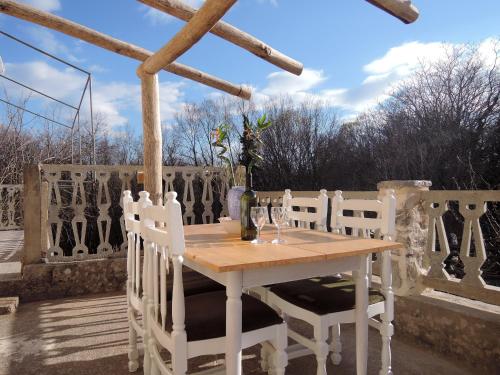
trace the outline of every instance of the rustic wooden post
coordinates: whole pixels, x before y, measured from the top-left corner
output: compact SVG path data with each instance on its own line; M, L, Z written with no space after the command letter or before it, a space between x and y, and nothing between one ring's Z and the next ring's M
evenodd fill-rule
M28 264L39 263L41 260L41 253L42 249L46 248L47 242L47 236L44 242L42 240L43 233L46 233L46 230L42 230L43 217L45 217L42 211L43 206L42 201L42 186L40 169L38 165L26 165L23 172L24 186L24 245L23 264Z
M136 72L141 79L142 99L143 130L144 154L144 189L150 193L150 198L154 204L162 204L162 139L160 119L159 89L158 78L157 74L149 74L140 69Z

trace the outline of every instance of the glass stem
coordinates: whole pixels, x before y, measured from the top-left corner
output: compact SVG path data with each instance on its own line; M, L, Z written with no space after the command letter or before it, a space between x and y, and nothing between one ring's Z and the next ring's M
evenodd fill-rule
M281 239L280 238L280 234L281 226L279 225L277 225L277 235L278 243L279 243Z
M260 240L260 228L261 227L257 226L257 240Z

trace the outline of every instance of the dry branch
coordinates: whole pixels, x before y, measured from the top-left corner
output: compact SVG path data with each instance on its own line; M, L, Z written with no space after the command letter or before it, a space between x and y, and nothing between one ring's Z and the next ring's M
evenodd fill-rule
M269 46L265 43L249 34L223 21L218 21L210 31L211 33L220 37L240 47L245 49L268 62L285 70L297 75L301 75L303 68L303 64L289 57ZM197 10L178 0L137 0L140 2L150 6L187 22L191 19Z
M120 40L69 20L63 18L37 9L28 5L9 0L0 0L0 12L61 32L65 34L85 41L89 43L119 54L141 61L145 61L149 57L153 55L153 53L141 47ZM249 88L239 85L235 85L229 82L185 65L177 63L174 63L162 68L169 72L198 82L226 92L232 95L248 99L250 98L251 92Z

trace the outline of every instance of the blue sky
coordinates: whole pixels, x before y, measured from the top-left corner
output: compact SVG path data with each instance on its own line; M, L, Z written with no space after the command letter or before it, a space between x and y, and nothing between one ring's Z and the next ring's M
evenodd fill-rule
M282 52L302 62L305 68L301 77L295 77L235 46L208 34L178 61L236 83L244 83L253 87L255 100L262 103L271 96L286 93L298 101L309 96L323 100L329 105L337 107L344 116L352 116L384 99L392 86L409 75L419 62L439 58L443 53L443 45L471 43L481 43L486 55L500 35L500 0L413 0L422 15L414 24L406 25L362 0L320 0L310 1L288 0L241 0L225 15L225 20L261 39ZM135 72L138 62L41 27L4 15L0 15L0 29L25 40L92 72L94 83L94 106L114 131L127 124L140 131L140 86ZM26 0L25 2L131 43L153 50L160 49L184 24L132 0ZM0 53L6 68L5 74L63 100L76 104L83 86L83 75L13 43L0 34ZM219 95L215 90L164 72L160 74L162 104L162 118L167 125L184 103ZM11 98L21 93L2 81ZM198 7L202 0L189 0L190 5ZM33 109L39 109L41 104L32 99Z

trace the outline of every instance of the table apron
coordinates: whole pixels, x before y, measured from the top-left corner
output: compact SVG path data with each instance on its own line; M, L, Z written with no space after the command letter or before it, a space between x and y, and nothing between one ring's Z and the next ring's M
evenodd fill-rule
M358 270L360 266L361 256L352 256L331 260L287 265L283 265L230 272L242 272L242 287L246 288L284 282L299 280L312 277L325 276L343 272ZM183 263L190 268L226 286L227 288L228 282L229 272L215 272L186 257Z

